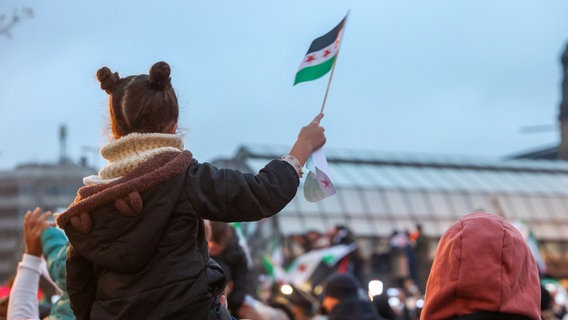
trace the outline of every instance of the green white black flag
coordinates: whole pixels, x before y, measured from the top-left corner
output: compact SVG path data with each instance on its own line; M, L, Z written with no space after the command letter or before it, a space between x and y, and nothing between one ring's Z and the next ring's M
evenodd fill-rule
M314 40L311 44L304 58L301 63L295 78L294 85L298 83L318 79L330 71L338 53L346 19L346 15L336 27L324 35Z

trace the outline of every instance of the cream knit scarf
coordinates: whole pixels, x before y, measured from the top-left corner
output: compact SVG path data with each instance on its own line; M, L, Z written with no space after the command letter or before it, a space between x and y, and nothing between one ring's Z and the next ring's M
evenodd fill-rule
M116 140L108 144L101 148L101 153L102 157L109 161L109 164L100 170L97 176L86 177L84 180L85 185L105 183L118 179L136 168L143 162L161 153L175 151L180 152L184 150L183 141L182 136L175 134L149 133L131 133Z

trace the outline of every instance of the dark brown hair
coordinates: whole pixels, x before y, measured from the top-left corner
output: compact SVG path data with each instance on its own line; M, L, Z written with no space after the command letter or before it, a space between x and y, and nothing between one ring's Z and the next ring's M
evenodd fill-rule
M224 247L230 243L234 238L233 229L231 225L225 222L215 221L210 221L211 231L211 241L219 244Z
M179 112L177 97L171 84L170 67L166 62L157 62L151 68L148 75L145 74L120 78L118 74L105 67L100 68L97 72L97 78L100 83L101 88L109 94L109 108L111 127L114 137L118 138L134 132L141 133L165 133L172 129L173 125L177 123Z

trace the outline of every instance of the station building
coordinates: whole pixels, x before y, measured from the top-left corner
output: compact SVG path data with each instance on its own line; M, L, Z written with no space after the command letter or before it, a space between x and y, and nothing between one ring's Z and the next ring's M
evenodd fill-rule
M372 276L371 258L388 250L388 240L394 231L414 231L419 223L422 227L422 233L430 243L427 256L433 258L437 242L446 229L463 215L479 210L502 215L512 222L524 225L530 236L536 238L540 252L550 275L557 278L568 278L568 161L527 159L522 156L507 159L419 154L408 154L362 150L337 150L324 148L336 194L317 202L308 202L303 195L303 178L296 197L277 215L256 223L248 223L246 227L250 245L256 256L265 256L270 250L269 246L276 234L281 244L290 236L315 231L322 233L338 225L346 226L356 237L360 252L367 264L366 268L368 275ZM271 160L288 153L290 147L260 146L245 145L240 147L233 158L214 161L214 165L255 173Z
M75 164L67 161L51 164L25 164L17 166L14 170L0 171L0 281L5 282L16 273L17 264L21 259L24 250L23 231L23 219L26 212L37 207L55 212L67 207L74 200L78 188L82 186L82 178L87 175L96 174L96 170L87 166Z

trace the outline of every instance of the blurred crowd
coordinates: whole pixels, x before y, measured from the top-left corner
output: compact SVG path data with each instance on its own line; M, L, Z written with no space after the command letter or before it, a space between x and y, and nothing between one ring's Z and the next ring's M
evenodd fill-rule
M284 267L293 265L294 261L311 252L321 251L337 246L353 246L350 250L328 268L314 269L314 275L309 278L311 289L321 287L321 291L307 290L299 294L282 294L283 278L265 277L256 288L251 286L255 275L251 272L253 262L245 239L238 236L238 230L233 224L205 220L205 226L210 255L222 269L227 280L223 294L224 304L234 319L275 320L342 319L370 319L419 320L425 304L424 289L420 289L421 270L430 271L431 266L422 250L429 250L427 243L423 243L422 227L418 224L414 231L394 231L388 239L389 248L388 255L375 253L367 264L372 266L365 273L364 260L358 250L356 237L346 226L337 226L325 232L310 231L304 234L290 235L283 245ZM65 290L65 255L69 244L64 233L53 225L50 212L44 212L37 208L27 214L24 223L24 238L25 252L15 275L0 287L0 317L7 319L74 319ZM540 279L540 306L542 320L567 319L566 290L553 279ZM386 276L390 271L392 280L388 280ZM303 290L295 286L292 290Z

